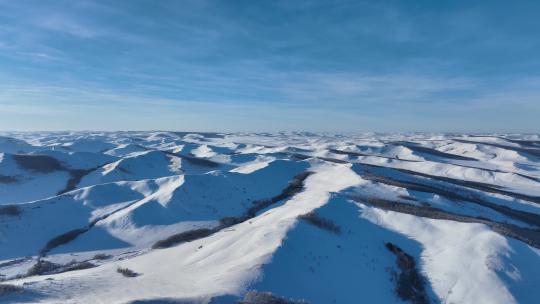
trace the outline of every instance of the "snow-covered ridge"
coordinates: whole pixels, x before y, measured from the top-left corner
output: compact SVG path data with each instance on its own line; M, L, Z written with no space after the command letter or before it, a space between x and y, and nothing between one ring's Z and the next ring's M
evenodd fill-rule
M170 132L77 132L4 133L0 139L0 303L144 303L151 300L172 303L536 303L540 296L540 187L540 143L538 136L493 134L370 134L344 135L307 133L243 134Z

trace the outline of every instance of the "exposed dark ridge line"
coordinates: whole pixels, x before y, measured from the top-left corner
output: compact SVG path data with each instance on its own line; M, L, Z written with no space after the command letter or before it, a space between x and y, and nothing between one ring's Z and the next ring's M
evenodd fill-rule
M349 161L337 159L333 158L323 157L316 156L318 157L314 157L314 158L330 162L341 164L346 164L350 163Z
M393 280L395 284L395 291L399 298L406 301L409 301L415 304L429 304L430 302L425 287L427 280L422 276L417 267L414 257L408 254L395 244L389 242L385 243L385 247L396 256L396 264L400 272L398 273L392 271L392 275L394 276Z
M418 206L379 198L355 196L351 198L358 202L372 206L381 209L427 218L441 220L448 220L466 223L478 223L487 225L494 231L500 234L516 239L536 248L540 250L540 230L536 229L523 228L512 224L497 222L485 218L462 215L450 212L437 208L425 206Z
M481 182L460 180L447 177L432 175L427 174L410 170L392 167L376 165L360 162L353 162L332 158L312 156L296 153L294 154L290 154L290 157L302 160L311 159L309 158L319 159L335 163L343 164L348 163L377 168L396 170L404 173L443 181L469 188L473 188L479 190L492 193L500 194L523 200L540 204L540 197L536 196L531 196L511 191L503 190L501 186ZM514 172L508 172L472 167L471 168L496 172L507 173L512 173ZM536 178L525 176L523 176L534 181L538 181ZM517 173L513 173L516 174L521 176L523 175ZM452 164L452 165L461 166L461 165ZM468 167L467 165L462 167Z
M438 161L433 161L431 162L442 163L460 167L469 168L487 171L491 172L504 173L515 174L533 181L540 182L540 178L530 176L520 173L487 168L478 167L469 165L459 164L440 160ZM414 160L402 159L398 157L394 158L376 155L366 154L356 152L352 152L333 149L331 149L328 151L338 154L346 154L362 156L373 156L377 157L403 161L414 162L424 162L424 160Z
M186 155L163 150L157 150L169 155L170 155L181 158L183 160L185 160L194 165L206 167L215 168L219 167L220 165L219 163L206 159L197 157L190 155Z
M500 138L510 142L518 144L522 146L525 146L529 148L540 148L540 141L532 140L520 140L505 138L500 137Z
M467 196L459 194L457 192L448 191L411 182L402 182L379 177L377 176L372 176L364 175L363 178L378 182L411 190L436 194L451 200L456 200L470 202L489 208L497 212L528 224L538 227L540 227L540 215L532 213L516 210L508 207L488 202L475 196Z
M244 214L236 217L227 217L220 220L220 224L216 227L211 229L205 228L190 230L175 234L165 239L157 241L152 247L154 249L162 249L167 248L210 236L222 230L232 226L246 221L255 217L259 211L263 210L280 201L290 198L300 192L303 188L304 181L313 173L309 171L305 171L297 175L289 182L288 186L277 195L269 199L258 200L253 202L253 206L248 209Z
M220 164L214 161L202 158L196 157L192 155L187 155L173 152L165 150L145 147L137 144L136 146L146 150L157 151L161 152L167 155L170 155L181 158L181 159L185 160L194 165L202 166L207 167L216 168L220 166Z
M531 148L540 148L540 141L536 140L525 140L513 139L502 136L498 136L494 135L493 136L485 135L468 135L468 137L485 138L496 138L504 140L509 142L518 144L522 146L527 146Z
M540 183L540 178L538 178L519 173L494 169L485 168L466 165L449 162L435 161L430 162L442 163L455 166L474 169L482 170L490 172L503 173L511 174L515 174L524 178ZM337 163L347 163L345 162L356 164L354 163L361 164L370 165L372 164L362 162L358 162L346 161L332 158L328 158L314 157L301 154L295 154L290 156L303 160L311 158L317 158ZM365 156L371 156L409 162L426 162L423 160L412 160L396 158L387 157L379 156L375 155L365 154ZM361 153L344 151L332 149L328 151L340 151L340 153L335 154L347 154L363 156L364 154ZM401 170L406 170L408 169L403 169L391 167L380 166L378 167L391 168ZM379 165L371 165L373 166L377 166ZM491 185L493 186L498 187L495 185ZM414 170L410 172L415 172ZM485 184L490 185L492 184Z
M411 181L404 181L393 179L389 177L367 173L359 173L364 178L373 181L410 190L436 194L450 200L455 200L474 203L481 206L486 207L511 218L528 224L533 226L540 227L540 215L519 210L489 202L474 193L466 192L461 189L446 189L442 187L438 187Z
M494 143L484 142L475 141L464 139L455 138L454 141L465 143L474 144L478 144L482 145L491 146L503 149L510 150L520 153L526 156L540 157L540 149L531 148L517 147L506 145Z
M457 185L468 188L472 188L478 190L491 193L499 194L535 203L540 204L540 197L536 196L532 196L502 189L500 189L504 187L500 186L486 183L473 181L467 181L441 176L432 175L428 174L405 169L382 166L362 163L357 163L355 164L367 167L378 168L388 170L395 170L409 175L418 176Z
M540 178L538 178L530 176L520 173L507 171L496 169L485 168L460 164L453 163L449 162L439 162L460 167L475 169L491 172L497 173L514 174L519 176L536 182L540 182Z
M181 131L183 132L173 131L168 131L168 133L171 133L177 136L183 137L190 134L194 134L201 135L206 138L224 138L227 133L213 132L189 132Z
M498 172L507 173L512 173L524 178L537 182L539 182L540 184L540 178L529 176L521 173L511 172L500 171Z
M423 160L416 160L402 159L398 157L392 157L380 155L363 153L358 152L346 151L335 149L329 149L329 153L330 152L337 154L353 156L375 157L393 160L405 161L410 162L423 162Z
M444 152L431 148L422 146L416 143L412 142L401 141L399 142L394 142L390 144L395 145L400 145L410 149L414 152L417 152L429 154L438 157L457 160L470 161L478 161L478 159L470 157L459 155Z
M318 159L334 163L342 164L346 164L351 163L348 161L339 159L324 157L317 156L313 156L297 153L287 153L287 155L293 159L301 160L314 159Z

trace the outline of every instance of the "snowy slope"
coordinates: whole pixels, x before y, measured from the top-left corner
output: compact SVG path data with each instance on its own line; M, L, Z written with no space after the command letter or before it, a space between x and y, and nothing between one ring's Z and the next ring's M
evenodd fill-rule
M539 136L492 134L362 134L350 135L305 133L243 134L170 132L56 132L16 133L3 133L0 141L0 303L388 303L537 303L540 283L540 144Z

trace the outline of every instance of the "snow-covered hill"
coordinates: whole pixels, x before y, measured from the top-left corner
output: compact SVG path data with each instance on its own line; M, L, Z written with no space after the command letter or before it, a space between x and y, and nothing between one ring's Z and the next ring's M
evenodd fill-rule
M538 303L540 293L540 135L485 134L375 134L341 135L302 133L244 134L160 132L101 132L22 133L0 133L0 303L386 303Z

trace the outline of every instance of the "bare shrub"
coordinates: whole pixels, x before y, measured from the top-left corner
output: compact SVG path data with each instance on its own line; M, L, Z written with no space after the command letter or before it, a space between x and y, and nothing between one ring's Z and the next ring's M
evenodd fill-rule
M248 209L246 213L246 217L250 218L255 217L258 212L278 202L286 199L291 197L295 195L303 189L303 184L306 179L312 174L312 172L306 171L295 176L285 189L279 194L269 199L259 200L254 202L252 206Z
M63 266L59 272L65 272L79 270L87 269L96 267L96 265L92 263L86 261L82 262L78 262L72 261L72 262L66 265Z
M19 181L16 177L3 175L0 174L0 183L10 184L11 183L15 183Z
M29 269L27 273L27 276L40 275L49 274L54 272L58 269L62 267L62 265L44 260L41 259Z
M269 292L249 291L239 303L240 304L306 304L308 303L302 300L298 301L298 300L287 299L276 296Z
M399 269L399 274L395 274L396 283L396 287L395 291L400 298L407 301L410 301L415 304L429 304L429 299L426 293L425 286L425 280L419 272L417 268L414 258L395 245L389 242L384 244L388 250L395 254L396 258L396 262Z
M128 268L124 268L118 267L117 270L117 272L121 274L125 277L137 277L139 274L135 272Z
M242 217L224 217L219 220L219 227L225 228L228 227L232 226L239 223L243 221L245 219Z
M188 242L202 238L210 235L215 231L211 229L201 228L202 229L197 229L183 232L173 235L163 240L158 241L151 247L154 249L159 249L168 248L181 243Z
M0 206L0 215L13 216L19 216L22 212L22 210L16 205L10 204L12 205L6 205Z
M308 223L320 228L336 234L340 234L341 232L341 227L333 222L332 220L324 218L320 216L315 212L312 212L305 214L298 217L299 219L303 220Z
M51 239L41 251L41 255L45 255L51 250L59 246L67 243L73 240L79 236L81 234L89 230L87 229L89 228L82 228L80 229L75 229Z
M23 288L15 285L7 284L0 284L0 296L2 296L14 293L21 293L25 290Z
M55 263L41 259L28 270L26 276L53 274L85 269L96 267L96 265L92 263L86 261L78 262L74 260L67 264L61 264Z
M96 260L105 260L111 258L112 256L107 254L99 253L95 255L94 255L93 259Z

